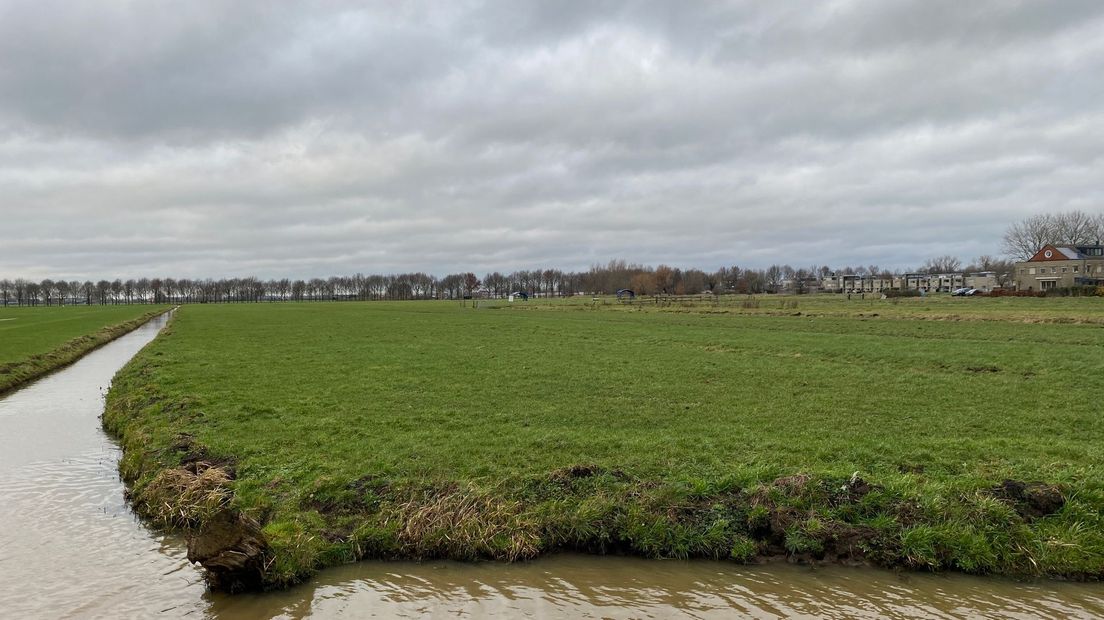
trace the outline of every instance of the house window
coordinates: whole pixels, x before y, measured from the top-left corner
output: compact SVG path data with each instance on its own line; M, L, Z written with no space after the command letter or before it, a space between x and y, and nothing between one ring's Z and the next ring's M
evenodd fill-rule
M1029 268L1029 274L1031 275L1035 275L1036 273L1036 268L1032 267L1033 268Z
M1062 273L1066 273L1068 269L1067 267L1062 267Z
M1041 290L1045 291L1053 289L1056 287L1056 282L1052 280L1040 281L1040 286Z
M1071 269L1073 269L1073 273L1078 273L1079 269L1079 267L1077 266L1075 266Z

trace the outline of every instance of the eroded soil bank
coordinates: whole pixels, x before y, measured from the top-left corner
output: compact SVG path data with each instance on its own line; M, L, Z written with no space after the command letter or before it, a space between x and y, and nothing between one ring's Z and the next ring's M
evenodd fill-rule
M164 451L133 448L142 458L124 458L123 470L136 511L159 525L182 531L188 539L188 559L204 566L210 587L231 592L287 587L308 578L321 568L367 559L430 559L519 561L565 551L660 558L729 560L746 565L776 560L812 565L839 564L922 570L950 570L1022 578L1050 577L1097 581L1102 575L1099 557L1090 557L1090 549L1071 548L1050 537L1057 528L1065 528L1068 488L1041 482L1004 480L970 496L911 497L854 476L842 480L799 474L745 488L719 485L694 488L672 482L637 479L624 472L590 465L573 466L489 489L455 483L410 483L368 476L340 487L318 487L298 501L299 527L289 532L274 513L245 514L236 507L233 490L236 476L234 458L215 459L186 435ZM108 426L129 442L118 409L109 409ZM153 455L179 460L178 466L157 469ZM1055 546L1070 555L1054 555Z

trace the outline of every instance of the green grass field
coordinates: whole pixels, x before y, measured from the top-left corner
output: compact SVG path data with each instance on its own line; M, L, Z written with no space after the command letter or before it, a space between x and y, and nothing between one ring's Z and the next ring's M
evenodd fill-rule
M452 302L361 303L185 306L167 330L116 378L104 422L126 445L123 467L141 511L161 522L196 529L226 505L262 524L265 542L264 585L291 583L322 566L367 557L523 558L564 548L665 557L731 557L742 562L763 555L856 559L889 566L1097 578L1104 575L1104 425L1100 419L1104 389L1104 299L992 299L854 300L808 297L795 308L768 297L755 308L710 303L664 306L571 302L485 303L475 309Z
M133 321L147 319L151 312L162 312L166 309L147 306L70 306L43 308L0 308L0 394L72 361L94 348L134 327Z

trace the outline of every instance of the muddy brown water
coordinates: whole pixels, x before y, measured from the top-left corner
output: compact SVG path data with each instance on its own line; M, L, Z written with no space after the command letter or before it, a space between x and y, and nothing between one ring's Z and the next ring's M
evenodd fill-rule
M102 395L114 373L159 332L163 317L97 350L70 367L0 399L0 618L186 617L191 618L394 618L517 617L540 618L766 618L797 617L820 618L1104 617L1104 585L1053 582L1023 583L958 575L898 574L886 571L837 567L815 568L777 564L747 567L727 563L659 561L564 554L522 564L431 562L365 562L324 571L309 582L284 592L229 597L206 592L199 572L186 561L183 540L146 529L127 508L117 474L118 446L101 431Z

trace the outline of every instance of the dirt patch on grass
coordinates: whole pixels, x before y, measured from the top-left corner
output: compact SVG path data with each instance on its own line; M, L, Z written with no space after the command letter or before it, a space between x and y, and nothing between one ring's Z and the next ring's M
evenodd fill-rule
M229 481L236 478L236 459L229 457L219 457L211 455L207 447L198 443L193 435L186 433L181 433L176 436L170 449L183 453L180 459L181 467L198 475L204 471L213 468L217 469L225 475Z
M1026 482L1008 479L991 489L991 495L1008 503L1026 520L1032 520L1055 514L1065 506L1066 500L1059 486L1036 482Z
M564 467L554 470L548 474L548 480L554 484L565 485L570 485L574 482L589 479L600 476L609 476L618 480L627 480L630 478L621 469L608 469L597 465L585 464Z

